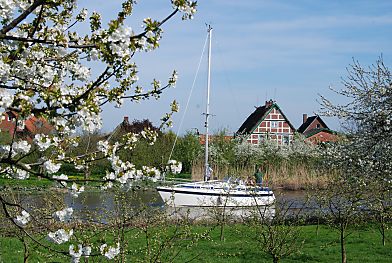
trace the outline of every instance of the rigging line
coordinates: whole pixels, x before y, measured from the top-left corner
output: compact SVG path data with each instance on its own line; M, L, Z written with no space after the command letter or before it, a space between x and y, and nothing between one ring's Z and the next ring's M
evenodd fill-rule
M178 137L178 136L183 124L183 122L185 118L190 101L195 85L200 68L203 56L204 56L206 46L208 38L208 33L207 36L205 40L203 48L199 62L194 79L192 85L187 101L185 108L184 113L181 119L179 127L176 134L175 140L172 147L169 157L168 161L171 160L171 157L173 153Z

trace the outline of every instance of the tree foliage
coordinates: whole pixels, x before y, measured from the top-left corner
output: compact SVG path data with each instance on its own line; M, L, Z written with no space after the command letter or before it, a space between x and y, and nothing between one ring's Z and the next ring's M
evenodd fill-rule
M392 79L391 73L380 57L375 64L367 68L363 67L356 60L348 69L348 75L343 81L343 88L335 92L345 97L347 103L339 105L332 102L325 97L321 97L324 114L331 116L336 116L349 125L347 139L328 145L325 150L323 156L324 163L328 170L336 174L334 181L329 184L328 188L320 194L323 207L327 207L331 214L336 216L334 221L341 234L341 240L342 262L346 262L345 241L347 227L356 221L355 218L363 218L371 211L380 221L380 228L385 230L385 222L391 219L392 215L385 205L391 203L392 171L392 154L391 150L392 142L391 116L392 110Z
M137 1L125 0L118 7L118 13L105 24L100 14L77 6L77 0L1 0L0 5L1 26L0 33L0 114L10 110L16 115L14 132L23 127L25 120L32 116L46 119L54 128L56 132L48 135L37 133L31 142L13 136L8 143L0 145L0 175L22 180L29 177L42 178L57 182L69 191L70 195L77 197L85 188L79 183L87 180L72 179L66 174L59 174L60 169L64 166L86 172L98 160L107 159L111 168L97 180L102 186L102 190L109 189L115 181L125 187L131 186L131 181L146 179L157 179L160 175L160 171L154 167L146 166L138 169L131 161L121 159L118 153L124 149L132 151L140 143L154 144L158 135L156 130L148 129L126 133L115 142L90 136L102 127L102 107L108 103L120 108L125 101L135 102L152 98L158 99L164 90L175 86L178 74L175 70L165 83L153 78L150 87L142 87L138 81L139 68L134 61L134 56L157 49L162 36L162 25L178 13L182 13L182 19L191 19L196 10L196 2L188 0L171 0L173 11L161 20L155 20L149 17L145 18L141 30L139 25L132 28L128 22ZM54 219L59 221L57 229L52 228L46 237L57 245L74 240L66 251L48 244L42 245L49 251L71 257L74 263L93 254L111 259L117 256L122 248L117 244L103 244L99 247L93 247L74 237L72 225L67 225L68 219L72 217L72 209L65 208L52 214ZM12 202L9 196L0 194L0 199L5 215L14 226L26 236L31 237L25 227L40 218L31 215L21 204ZM178 110L178 104L173 101L169 112L162 117L160 127L171 126L171 115ZM80 153L76 148L80 144L85 144L84 150ZM86 24L89 29L85 31L80 30L82 24ZM30 157L38 153L37 159Z

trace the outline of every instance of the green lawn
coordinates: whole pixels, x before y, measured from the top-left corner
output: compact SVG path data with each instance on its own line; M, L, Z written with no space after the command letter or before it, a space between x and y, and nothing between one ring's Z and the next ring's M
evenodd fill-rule
M225 240L220 242L219 238L220 230L216 227L210 234L210 238L201 240L195 245L189 248L184 247L174 262L184 262L194 259L192 262L272 262L271 258L261 250L255 238L253 230L244 225L230 225L225 230ZM338 240L338 234L325 226L321 226L317 235L316 226L301 226L302 235L306 239L301 252L281 261L282 262L340 262L340 246ZM392 256L392 243L390 239L385 247L382 246L380 236L375 227L369 227L355 230L347 239L347 256L348 262L391 262ZM0 262L23 262L23 246L21 242L15 238L5 237L1 237L0 242L1 247L0 258ZM135 235L135 231L131 231L127 233L128 249L127 262L143 262L145 240L142 235ZM46 250L34 248L29 262L45 262L46 258L39 254ZM197 226L193 226L193 231L201 232L206 231L209 227ZM69 262L69 258L62 256L55 256L57 262ZM94 257L94 262L105 262L104 258L100 257ZM54 246L66 250L68 245ZM178 244L174 249L178 249L182 245ZM391 236L392 232L390 229L387 235ZM98 248L94 247L93 252L97 252Z

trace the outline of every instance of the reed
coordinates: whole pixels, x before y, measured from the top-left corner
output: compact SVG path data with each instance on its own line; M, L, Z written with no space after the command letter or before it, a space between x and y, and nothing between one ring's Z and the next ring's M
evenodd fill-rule
M331 175L320 169L318 167L316 163L311 161L309 162L298 160L296 161L283 159L278 161L272 162L267 164L264 179L264 185L274 188L281 188L287 190L302 190L312 188L324 188L331 177ZM244 180L249 176L253 176L257 165L234 165L212 164L213 173L212 178L215 179L223 179L226 177L230 177L239 178ZM192 180L199 181L204 179L204 161L194 161L192 168Z

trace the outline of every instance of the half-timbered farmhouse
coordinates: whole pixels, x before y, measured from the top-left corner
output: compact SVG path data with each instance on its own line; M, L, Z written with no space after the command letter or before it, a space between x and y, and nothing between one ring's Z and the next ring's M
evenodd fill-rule
M309 117L308 118L307 114L303 114L303 121L302 125L298 128L298 132L304 135L306 139L305 140L309 141L316 144L322 142L332 141L336 141L338 137L337 136L335 132L329 129L325 122L321 119L321 117L317 115Z
M245 121L241 126L235 135L242 135L246 136L246 140L250 143L255 144L260 144L267 140L275 141L280 145L287 145L291 143L293 139L294 135L295 129L284 114L278 105L274 101L270 100L266 101L264 106L258 107L255 110Z

